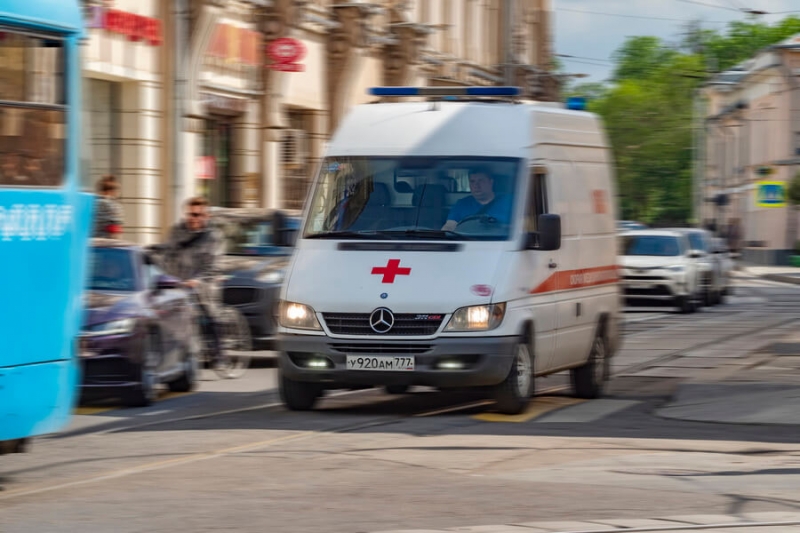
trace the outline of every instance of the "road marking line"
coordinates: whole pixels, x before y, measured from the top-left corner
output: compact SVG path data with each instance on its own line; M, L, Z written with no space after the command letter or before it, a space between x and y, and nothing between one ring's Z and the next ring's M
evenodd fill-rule
M119 406L107 407L88 407L83 406L77 407L73 410L73 415L94 415L102 413L119 409Z
M81 406L76 407L73 411L73 415L94 415L111 411L121 410L125 407L118 405L103 407ZM192 395L197 393L197 391L186 392L182 393L166 391L159 391L157 402L158 401L182 397ZM143 413L140 415L150 415L165 412L163 411L158 411L154 412Z
M204 452L193 454L183 457L153 462L109 472L101 475L88 477L54 485L28 489L21 489L0 493L0 500L52 491L67 488L123 477L135 474L172 467L215 458L225 455L233 454L269 446L275 443L307 437L315 436L318 432L303 432L222 449L210 452Z
M506 415L498 413L487 412L472 416L473 419L488 422L508 422L517 423L526 422L544 415L545 414L555 410L585 402L587 400L567 397L538 397L531 401L524 413L516 415Z
M480 401L458 405L427 412L425 412L413 415L415 417L425 417L448 413L458 411L465 410L476 407L493 404L495 402L492 400L482 400Z
M642 402L630 400L596 399L579 405L567 407L559 411L536 420L535 423L545 424L546 423L590 423L611 415L617 412Z

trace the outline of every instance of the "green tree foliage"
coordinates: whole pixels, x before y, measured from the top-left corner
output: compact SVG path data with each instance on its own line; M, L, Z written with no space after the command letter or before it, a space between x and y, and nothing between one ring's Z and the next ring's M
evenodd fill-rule
M734 22L722 33L691 27L686 41L679 46L669 46L658 38L649 36L629 38L614 55L616 64L612 85L580 84L569 89L567 96L582 95L589 99L589 109L601 115L604 119L615 156L622 217L650 223L685 222L691 216L693 108L695 91L709 75L709 68L727 69L754 55L757 51L800 32L800 18L790 17L773 26L754 22Z

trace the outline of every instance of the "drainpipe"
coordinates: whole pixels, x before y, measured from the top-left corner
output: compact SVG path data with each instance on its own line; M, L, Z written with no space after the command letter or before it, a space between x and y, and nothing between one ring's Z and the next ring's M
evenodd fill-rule
M514 59L513 48L513 36L514 14L515 0L505 0L504 11L504 21L503 25L504 35L504 49L503 60L504 64L503 75L504 85L509 86L514 85L513 80L513 63Z
M179 220L185 195L184 178L184 126L186 85L186 54L188 35L189 0L175 0L174 7L174 49L173 132L172 187L173 214L172 212L173 223Z

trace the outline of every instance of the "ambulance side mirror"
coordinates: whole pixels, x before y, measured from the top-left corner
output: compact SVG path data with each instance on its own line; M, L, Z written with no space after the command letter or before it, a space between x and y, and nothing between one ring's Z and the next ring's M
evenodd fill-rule
M559 215L555 214L540 214L538 220L538 245L536 248L543 251L549 251L561 249L561 219Z

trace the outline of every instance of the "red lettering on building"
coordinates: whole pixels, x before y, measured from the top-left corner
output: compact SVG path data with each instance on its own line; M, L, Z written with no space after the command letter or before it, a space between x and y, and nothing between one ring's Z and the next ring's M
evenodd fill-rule
M143 42L154 46L161 45L163 41L162 26L160 19L148 17L113 9L109 9L104 12L100 26L110 32L119 34L125 36L132 42Z

